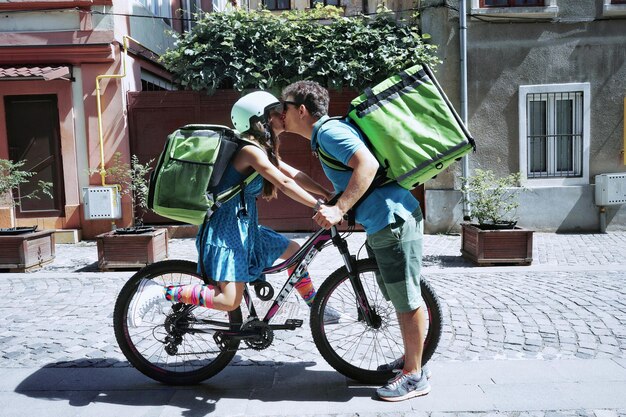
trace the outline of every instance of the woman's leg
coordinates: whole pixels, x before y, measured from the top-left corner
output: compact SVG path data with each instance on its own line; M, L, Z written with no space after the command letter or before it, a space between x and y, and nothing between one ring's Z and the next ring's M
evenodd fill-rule
M309 274L307 270L303 270L305 271L300 275L300 278L295 285L296 289L300 295L309 307L312 305L314 298L316 294L316 291L312 282ZM282 259L287 259L294 255L300 248L300 246L296 241L291 240L287 248L284 253L279 257ZM288 270L289 275L291 275L295 268L293 267Z
M225 311L231 311L235 309L240 305L245 284L240 282L221 282L217 286L198 284L166 286L165 298L173 302L177 302Z

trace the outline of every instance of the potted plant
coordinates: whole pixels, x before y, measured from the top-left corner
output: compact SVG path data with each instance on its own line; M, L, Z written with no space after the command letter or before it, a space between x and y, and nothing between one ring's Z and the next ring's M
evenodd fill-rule
M519 206L519 193L526 189L519 187L520 173L514 173L504 177L497 178L493 172L489 170L476 169L473 176L466 178L462 178L463 184L462 189L464 201L470 203L472 218L476 219L477 223L462 223L462 256L479 265L509 264L528 265L532 263L532 245L533 231L517 226L516 210Z
M107 176L111 182L120 185L120 194L130 196L133 213L133 223L130 227L120 228L97 236L98 258L98 265L100 270L105 270L125 268L137 268L168 258L168 243L167 228L157 228L143 225L143 217L148 207L147 203L148 195L148 175L151 170L153 159L142 165L136 155L132 155L130 164L125 163L121 160L122 156L119 152L114 154L111 166L107 170Z
M55 256L55 247L54 230L37 231L37 226L15 226L15 206L20 204L21 200L29 198L39 198L39 191L51 197L52 183L39 181L38 186L33 192L15 198L21 184L27 183L34 174L33 172L25 171L21 169L25 161L14 162L10 160L0 159L0 197L5 210L8 214L6 223L7 227L0 228L0 269L18 272L22 272L38 268L52 261Z

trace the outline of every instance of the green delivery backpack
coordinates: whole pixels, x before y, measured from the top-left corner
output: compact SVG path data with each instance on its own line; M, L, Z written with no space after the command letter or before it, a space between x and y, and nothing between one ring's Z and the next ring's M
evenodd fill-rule
M428 67L416 65L383 81L372 88L367 89L351 102L347 119L359 128L369 143L369 147L385 171L388 180L394 180L405 189L412 189L432 178L455 161L475 149L475 142L455 111ZM330 168L342 170L351 169L318 148L317 153L321 161Z
M150 178L148 205L155 213L168 218L190 224L200 225L222 204L239 193L258 173L253 173L241 183L216 195L210 190L218 185L226 168L238 150L249 142L242 139L230 128L218 125L186 125L168 136L164 149Z

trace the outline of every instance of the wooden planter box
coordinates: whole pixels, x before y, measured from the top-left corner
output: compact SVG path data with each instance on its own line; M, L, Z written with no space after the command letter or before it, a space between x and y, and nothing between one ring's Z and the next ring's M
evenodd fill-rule
M167 258L168 254L168 240L167 229L164 228L138 234L117 234L112 231L96 236L98 253L98 268L103 271L118 269L137 269L147 265Z
M483 230L475 225L469 224L462 224L462 245L461 252L463 257L472 261L481 266L501 264L520 265L530 265L532 262L532 251L533 231L517 227L512 229L490 230Z
M55 239L53 230L44 230L12 235L0 235L0 270L15 272L25 272L37 269L53 261L55 257Z

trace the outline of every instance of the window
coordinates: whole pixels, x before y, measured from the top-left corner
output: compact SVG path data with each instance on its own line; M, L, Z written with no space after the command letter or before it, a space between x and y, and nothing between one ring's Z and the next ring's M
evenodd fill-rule
M200 0L181 0L182 17L181 15L183 32L190 31L195 24L196 15L202 11L201 7Z
M264 0L264 4L267 8L269 10L287 10L291 9L290 0Z
M531 6L532 7L544 7L544 0L480 0L480 7L527 7Z
M608 16L626 16L626 0L604 0L603 9L603 15Z
M324 6L328 6L328 5L340 7L340 0L311 0L311 8L316 8L314 7L318 4L320 4Z
M142 68L141 71L141 84L142 86L141 91L160 91L173 90L175 89L171 82L148 71Z
M165 22L166 23L171 26L172 11L171 6L169 1L165 0L139 0L140 5L141 4L155 16L162 17Z
M471 14L478 15L482 18L509 18L513 19L518 18L552 18L556 17L558 11L557 0L471 0L472 7Z
M564 85L520 86L520 168L528 180L547 180L546 186L553 180L561 181L563 185L576 183L583 184L588 183L589 133L589 84L562 84ZM541 185L541 181L535 181L534 184Z

